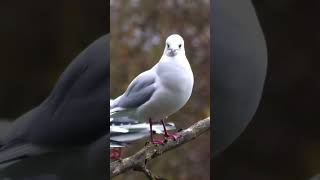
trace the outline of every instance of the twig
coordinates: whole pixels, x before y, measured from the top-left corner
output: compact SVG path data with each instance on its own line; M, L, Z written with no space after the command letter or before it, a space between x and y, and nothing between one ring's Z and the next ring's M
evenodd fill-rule
M146 165L142 166L139 166L133 169L133 170L143 172L149 180L166 180L166 179L153 175L153 173L148 169L147 169Z
M191 141L210 129L210 116L205 119L201 120L194 124L190 127L178 133L177 134L179 138L176 141L168 139L164 145L159 145L149 144L135 154L127 158L110 163L110 177L114 177L120 174L124 173L130 169L143 172L149 179L157 179L155 180L163 179L152 174L151 171L146 168L147 161L155 158L162 155L166 152L176 148L182 145Z

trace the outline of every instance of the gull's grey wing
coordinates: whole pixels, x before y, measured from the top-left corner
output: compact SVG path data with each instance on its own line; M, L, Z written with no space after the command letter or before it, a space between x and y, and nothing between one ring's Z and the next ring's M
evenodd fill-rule
M254 8L249 0L240 1L236 0L216 0L212 5L212 24L211 33L214 37L212 42L211 48L213 55L211 59L212 73L211 83L213 92L213 112L214 116L212 145L214 150L213 154L223 151L227 147L237 138L249 123L256 111L262 94L266 74L267 64L267 51L263 33L260 27Z
M154 72L150 70L142 73L133 80L124 94L115 100L115 101L110 108L112 109L117 107L126 108L134 108L138 107L148 101L152 96L156 89L156 77L155 72Z

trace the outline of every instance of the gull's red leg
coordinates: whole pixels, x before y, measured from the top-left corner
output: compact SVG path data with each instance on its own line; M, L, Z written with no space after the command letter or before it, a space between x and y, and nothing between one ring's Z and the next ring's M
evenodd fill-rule
M115 159L119 159L121 155L121 148L113 148L115 149L111 149L110 155L110 159L115 160Z
M152 122L152 120L153 119L149 118L150 132L150 140L152 144L161 144L161 145L165 143L161 140L157 140L153 138Z
M164 136L174 140L176 141L179 137L177 134L171 134L167 132L165 124L163 119L162 118L161 122L163 126L164 132Z

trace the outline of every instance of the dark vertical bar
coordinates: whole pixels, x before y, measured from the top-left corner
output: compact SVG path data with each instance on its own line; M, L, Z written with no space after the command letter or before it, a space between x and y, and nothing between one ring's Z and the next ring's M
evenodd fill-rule
M107 143L105 147L107 148L107 152L105 157L107 161L106 168L106 179L110 179L110 165L109 167L110 161L110 147L109 149L110 143L110 120L109 122L110 116L109 112L110 106L109 100L110 98L110 20L111 16L110 9L110 1L106 1L106 17L107 23L106 21L107 29L108 39L107 37L108 44L108 48L107 70L108 70L107 75L108 76L107 81L107 87L106 110L105 108L106 112L107 130L107 134L108 132L107 139Z

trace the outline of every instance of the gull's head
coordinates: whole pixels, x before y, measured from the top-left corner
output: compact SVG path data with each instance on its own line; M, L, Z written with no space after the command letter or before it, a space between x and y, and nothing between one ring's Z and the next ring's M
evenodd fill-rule
M170 35L166 40L165 48L164 52L167 56L172 57L173 57L179 54L185 54L184 46L184 42L183 38L180 35L176 34L172 34L174 35Z

